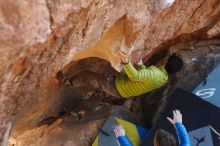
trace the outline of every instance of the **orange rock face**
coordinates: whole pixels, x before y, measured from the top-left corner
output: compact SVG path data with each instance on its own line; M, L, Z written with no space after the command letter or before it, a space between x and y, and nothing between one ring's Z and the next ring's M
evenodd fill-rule
M97 57L105 60L110 63L115 70L120 71L121 67L120 61L116 54L119 49L131 52L131 61L136 62L143 58L147 61L149 57L158 52L163 48L179 43L183 43L208 38L219 37L220 0L168 0L164 1L142 0L135 1L123 0L85 0L81 1L69 0L25 0L21 1L9 0L0 0L0 51L1 55L0 60L0 131L0 141L5 145L8 138L8 131L14 128L23 132L27 129L33 128L40 116L44 113L50 111L57 102L62 100L59 95L60 88L55 77L57 72L62 69L72 61L76 61L90 57Z

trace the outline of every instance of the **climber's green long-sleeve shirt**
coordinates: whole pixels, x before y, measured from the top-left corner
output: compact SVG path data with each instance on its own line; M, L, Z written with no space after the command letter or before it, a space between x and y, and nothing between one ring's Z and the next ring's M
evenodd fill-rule
M162 86L165 84L168 78L168 74L167 73L163 67L158 67L154 66L146 67L143 65L142 64L141 69L137 70L134 67L131 63L130 61L128 64L124 65L124 70L126 74L124 74L116 78L116 80L115 84L118 91L121 96L125 98L136 96L146 93Z

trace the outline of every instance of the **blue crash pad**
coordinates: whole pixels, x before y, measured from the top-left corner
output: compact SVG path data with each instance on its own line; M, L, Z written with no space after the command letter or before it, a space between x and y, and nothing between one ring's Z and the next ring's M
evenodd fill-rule
M220 108L220 63L208 76L205 81L205 82L200 83L198 87L196 87L193 91L194 94L211 103Z

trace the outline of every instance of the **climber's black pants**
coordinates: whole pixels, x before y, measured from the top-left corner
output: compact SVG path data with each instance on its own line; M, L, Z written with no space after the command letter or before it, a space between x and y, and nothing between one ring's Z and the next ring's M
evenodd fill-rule
M115 83L115 77L110 77L104 76L101 74L89 71L85 71L83 72L82 72L70 79L69 80L73 87L84 87L91 86L96 89L99 88L103 90L105 92L115 97L121 98L121 97L116 88Z

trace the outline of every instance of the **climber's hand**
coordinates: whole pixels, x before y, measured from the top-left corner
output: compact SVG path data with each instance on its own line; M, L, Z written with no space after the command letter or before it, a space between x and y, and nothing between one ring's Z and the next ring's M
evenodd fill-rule
M126 53L120 50L120 48L118 48L117 55L119 59L123 64L127 64L129 61L129 54Z
M142 58L139 62L137 62L138 67L139 66L143 65Z
M121 136L125 136L125 132L122 126L120 125L116 125L113 130L114 130L116 138L120 137Z
M120 55L121 61L123 64L127 64L129 61L129 55L124 53L125 52L120 52Z
M167 117L167 120L171 122L170 123L174 124L178 123L182 123L182 115L179 110L174 110L173 113L173 119L172 119L169 117Z

